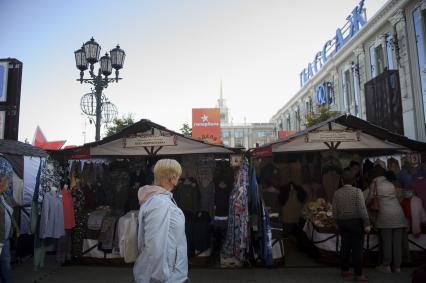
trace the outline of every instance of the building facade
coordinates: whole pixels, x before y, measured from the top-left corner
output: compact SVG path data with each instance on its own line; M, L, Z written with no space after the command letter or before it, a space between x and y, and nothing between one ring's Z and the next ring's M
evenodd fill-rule
M235 124L229 121L230 112L223 97L222 86L221 82L220 91L220 97L216 106L216 107L220 109L220 115L221 119L220 123L221 127L221 138L224 145L232 147L243 147L247 149L256 147L276 140L277 134L274 123L253 123Z
M247 149L256 147L264 144L269 143L275 140L277 135L275 128L275 124L271 123L251 123L249 124L227 124L221 125L221 135L223 144L227 146L234 147L243 147Z
M291 130L298 131L304 128L303 117L310 112L316 112L321 105L327 107L332 111L351 114L414 139L426 142L426 0L389 0L368 22L363 12L364 0L358 5L347 18L349 23L336 32L336 37L326 42L322 50L316 55L314 61L300 74L301 88L269 121L276 125L277 130Z

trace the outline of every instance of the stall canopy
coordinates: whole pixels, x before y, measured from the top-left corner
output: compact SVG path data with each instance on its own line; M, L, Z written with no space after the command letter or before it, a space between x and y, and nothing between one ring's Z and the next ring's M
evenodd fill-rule
M264 152L275 153L286 153L307 152L324 151L328 150L384 152L409 151L409 150L422 152L426 150L426 143L415 141L408 138L391 132L385 129L372 124L366 121L351 115L341 115L329 119L305 130L264 146L254 151L254 156L258 152L261 156Z
M87 144L80 147L62 150L70 159L86 159L92 157L125 156L143 156L166 155L197 154L209 153L226 154L234 153L235 149L228 148L221 145L215 145L183 136L183 135L172 131L162 126L145 119L143 119L138 122L109 137L107 137L100 141Z
M46 152L45 151L41 149L28 144L13 140L0 140L0 152L1 154L12 155L29 156L38 157L46 157L48 156Z

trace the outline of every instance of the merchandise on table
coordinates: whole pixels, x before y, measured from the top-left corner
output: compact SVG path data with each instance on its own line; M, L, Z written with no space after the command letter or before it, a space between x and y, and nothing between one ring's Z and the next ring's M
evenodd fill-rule
M332 207L331 203L327 202L322 198L320 198L315 201L308 203L305 207L303 214L305 218L313 223L316 227L323 228L335 228L335 221L333 217L332 211Z

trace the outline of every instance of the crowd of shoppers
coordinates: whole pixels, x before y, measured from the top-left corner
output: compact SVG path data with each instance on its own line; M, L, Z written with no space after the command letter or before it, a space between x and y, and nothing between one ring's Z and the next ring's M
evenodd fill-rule
M349 167L345 169L341 176L343 186L335 192L333 200L333 213L341 239L341 274L343 278L353 276L358 281L363 282L368 281L368 277L362 274L362 264L364 240L365 233L370 233L371 227L375 229L379 237L381 256L380 265L375 269L385 273L400 273L404 251L408 254L408 232L412 232L415 237L419 237L421 233L421 223L426 221L426 214L422 204L422 200L416 196L414 188L405 182L404 194L402 189L404 181L400 182L392 170L387 171L383 163L377 162L365 176L364 180L360 175L360 165L356 162L351 162ZM354 272L350 272L350 262L352 262ZM420 177L416 181L421 182ZM423 186L422 191L426 190Z

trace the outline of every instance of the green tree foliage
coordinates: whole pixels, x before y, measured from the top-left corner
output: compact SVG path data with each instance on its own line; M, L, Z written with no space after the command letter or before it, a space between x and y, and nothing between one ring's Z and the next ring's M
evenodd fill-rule
M323 105L325 106L320 106L317 113L311 112L307 113L305 116L305 124L307 128L311 127L319 123L327 120L332 117L336 116L340 113L336 112L330 111L328 105Z
M186 137L192 137L192 129L189 125L188 123L184 123L180 129L181 133Z
M114 134L119 132L125 128L135 123L133 116L130 112L129 114L125 115L124 115L120 118L115 118L111 125L107 126L107 129L106 136L110 136Z

